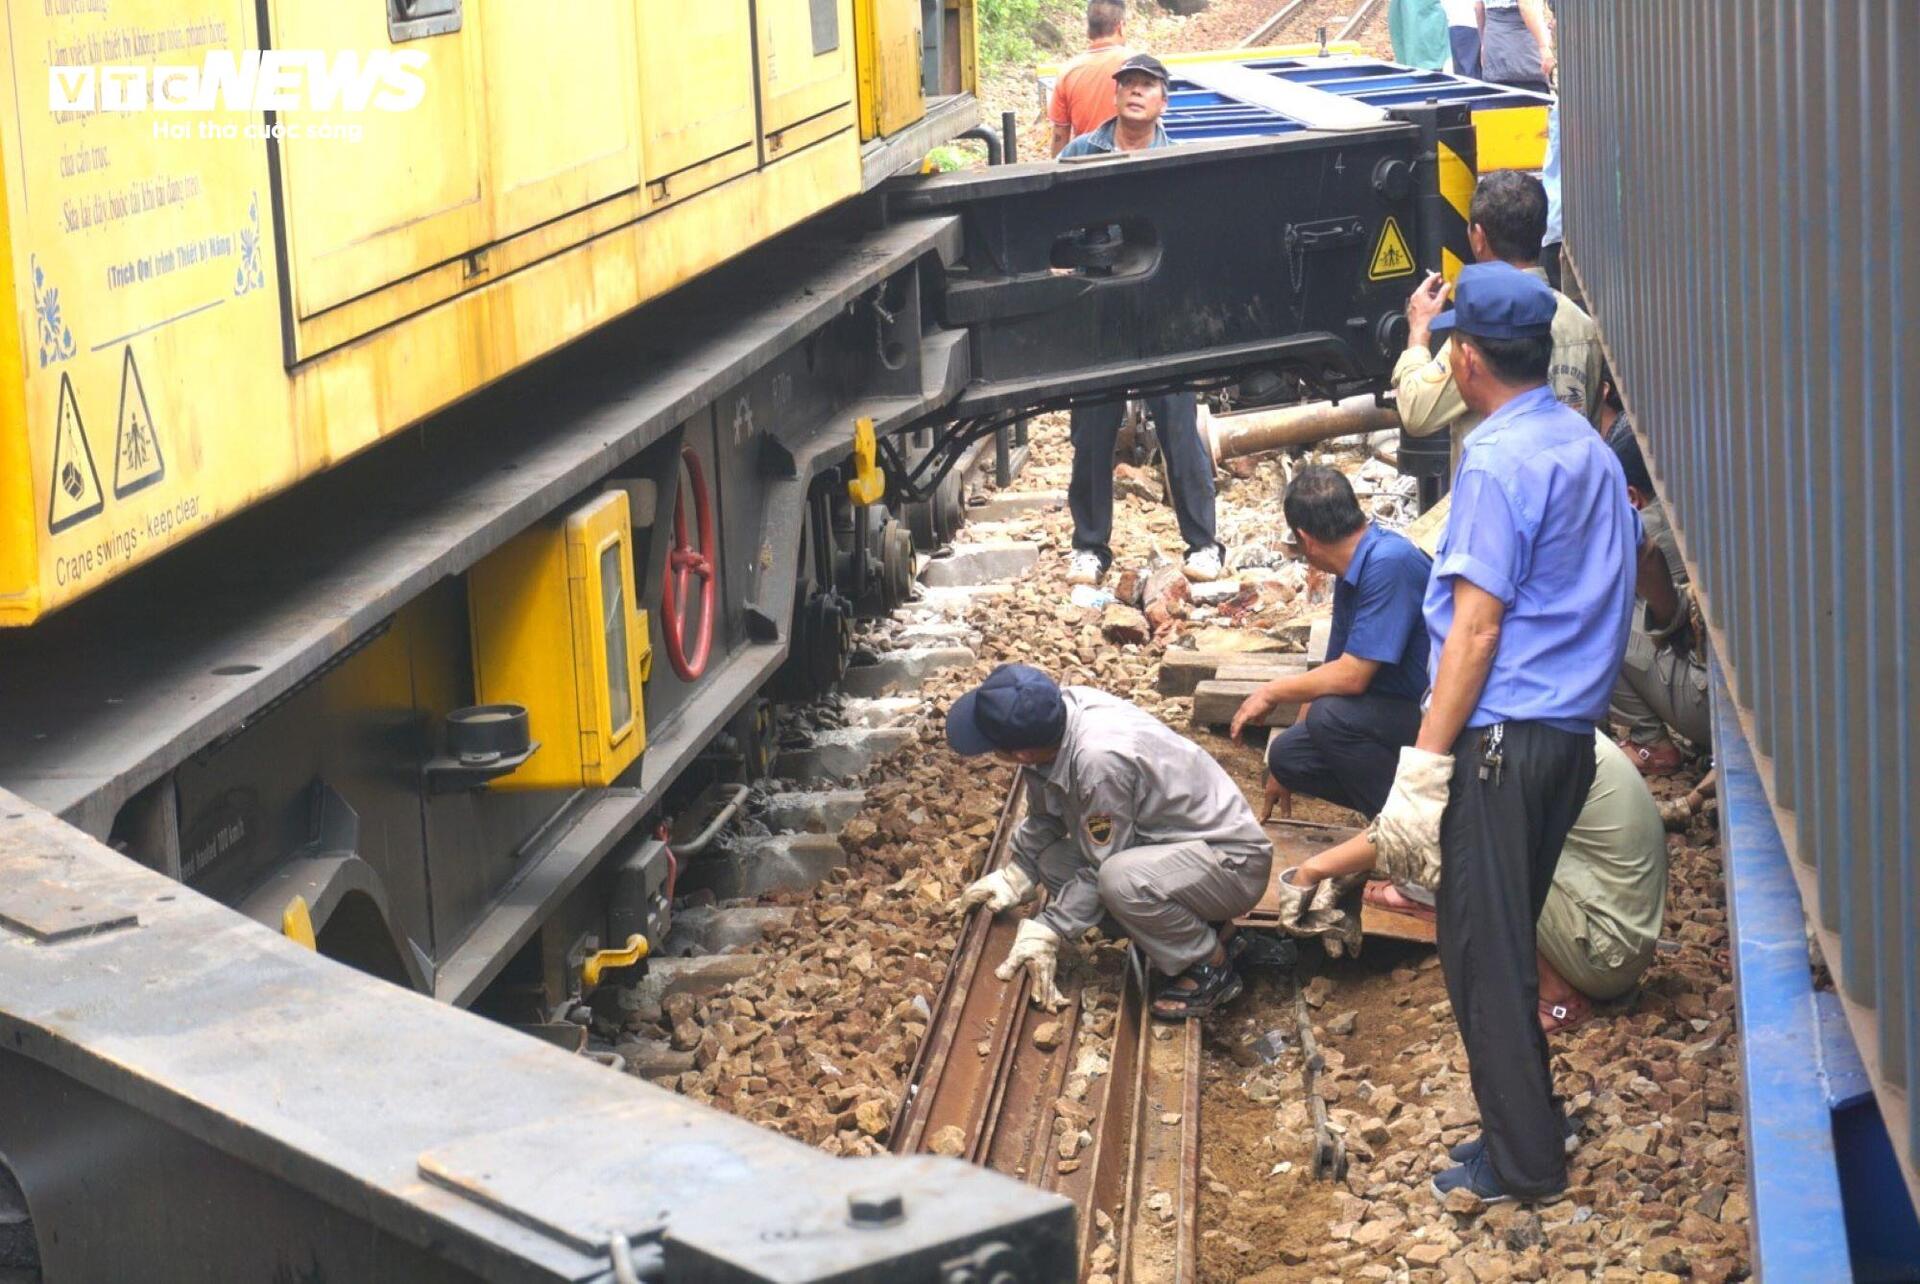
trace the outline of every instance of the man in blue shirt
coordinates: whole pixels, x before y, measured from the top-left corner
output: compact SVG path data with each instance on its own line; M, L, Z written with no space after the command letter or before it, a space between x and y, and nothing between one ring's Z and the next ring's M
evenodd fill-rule
M1593 731L1604 718L1627 641L1641 531L1619 463L1584 418L1557 402L1548 384L1555 299L1547 284L1505 264L1475 264L1460 272L1452 311L1435 322L1453 328L1452 373L1469 408L1486 418L1466 441L1424 608L1434 658L1428 707L1414 746L1403 751L1391 794L1371 830L1389 874L1437 889L1438 944L1450 1000L1465 1046L1483 1130L1480 1142L1456 1148L1459 1162L1432 1183L1438 1197L1463 1188L1488 1201L1557 1197L1567 1183L1563 1121L1553 1097L1547 1045L1539 1023L1534 933L1563 844L1596 774Z
M1223 572L1223 554L1216 537L1213 465L1198 432L1196 394L1180 391L1146 399L1146 406L1157 432L1175 514L1186 550L1183 571L1193 581L1217 580ZM1074 524L1073 549L1067 579L1070 584L1098 584L1112 561L1110 545L1115 445L1124 416L1124 403L1117 401L1071 409L1070 437L1074 452L1068 502ZM1159 60L1145 53L1128 58L1114 74L1116 116L1096 129L1072 140L1058 156L1063 161L1149 150L1173 145L1159 120L1167 104L1169 74Z
M1420 609L1432 565L1426 555L1405 537L1367 522L1347 478L1333 468L1309 467L1296 476L1286 492L1283 509L1295 543L1310 566L1336 577L1326 662L1309 672L1274 679L1249 696L1233 718L1234 737L1285 701L1305 706L1295 724L1270 742L1267 754L1269 815L1273 802L1297 791L1373 816L1388 797L1400 749L1413 743L1421 721L1419 701L1427 686L1428 640Z

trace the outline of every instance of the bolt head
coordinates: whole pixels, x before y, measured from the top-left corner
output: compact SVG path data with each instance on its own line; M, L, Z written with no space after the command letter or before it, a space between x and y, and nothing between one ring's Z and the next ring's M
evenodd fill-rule
M896 1193L857 1193L849 1196L849 1221L854 1227L866 1229L882 1228L899 1223L905 1216L903 1197Z

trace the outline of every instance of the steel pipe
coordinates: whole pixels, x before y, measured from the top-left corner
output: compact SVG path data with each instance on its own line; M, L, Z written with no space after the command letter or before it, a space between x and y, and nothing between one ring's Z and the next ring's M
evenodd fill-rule
M1361 394L1336 402L1321 402L1209 419L1203 433L1216 463L1228 459L1293 447L1311 445L1335 438L1398 429L1399 419L1396 409L1378 406L1372 394Z

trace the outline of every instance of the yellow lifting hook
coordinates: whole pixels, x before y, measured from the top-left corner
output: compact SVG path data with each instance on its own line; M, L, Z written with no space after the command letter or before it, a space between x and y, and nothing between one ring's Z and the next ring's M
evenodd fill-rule
M303 896L295 895L283 909L281 924L283 935L310 950L317 950L317 939L308 904Z
M591 990L599 985L603 970L631 966L648 957L650 950L649 942L644 935L636 933L629 936L623 948L598 951L588 956L581 966L581 980L584 987Z
M878 449L873 419L864 417L856 420L852 456L853 476L847 483L848 496L854 504L866 505L878 502L885 494L885 476L878 466Z

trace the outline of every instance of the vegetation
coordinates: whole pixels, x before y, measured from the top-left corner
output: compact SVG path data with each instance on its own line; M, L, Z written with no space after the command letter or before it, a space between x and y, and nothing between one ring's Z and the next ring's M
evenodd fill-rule
M978 27L983 70L992 75L1010 64L1031 62L1035 53L1030 30L1042 11L1041 0L978 0Z

